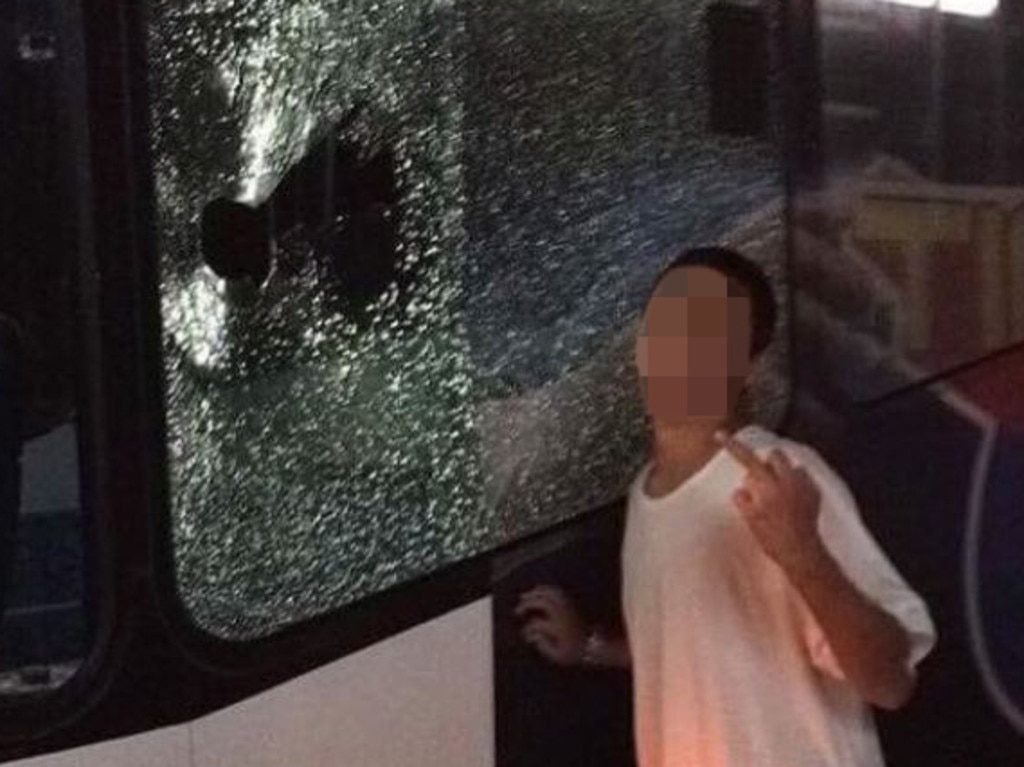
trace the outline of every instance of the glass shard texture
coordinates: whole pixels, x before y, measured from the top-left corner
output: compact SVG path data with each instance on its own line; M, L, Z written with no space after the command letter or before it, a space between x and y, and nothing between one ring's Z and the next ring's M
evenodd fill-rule
M632 326L655 272L680 248L715 239L747 245L778 278L780 177L776 152L766 143L708 133L701 2L350 2L278 0L254 2L155 2L150 41L170 481L176 567L180 595L199 626L233 640L259 636L535 532L620 495L642 457L644 425L632 364Z

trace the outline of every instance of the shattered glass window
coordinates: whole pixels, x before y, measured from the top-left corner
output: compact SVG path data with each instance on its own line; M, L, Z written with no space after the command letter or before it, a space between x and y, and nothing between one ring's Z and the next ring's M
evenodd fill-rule
M150 42L171 505L179 593L197 623L219 636L238 639L259 636L543 529L621 495L643 457L644 421L632 359L633 325L654 275L680 248L710 241L730 242L761 261L776 280L781 268L781 184L777 149L766 140L712 134L707 123L705 3L585 1L287 0L154 2ZM773 375L765 374L766 409L771 410Z

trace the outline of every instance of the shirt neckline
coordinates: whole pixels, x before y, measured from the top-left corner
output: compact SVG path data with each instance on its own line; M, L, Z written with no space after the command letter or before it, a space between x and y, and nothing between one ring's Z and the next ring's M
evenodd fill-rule
M644 488L648 474L653 467L653 460L648 460L642 469L637 481L637 491L641 499L646 505L658 507L675 498L709 472L727 453L724 447L719 447L705 462L701 467L666 494L655 498L647 494ZM759 428L757 424L749 423L732 433L732 437L738 438Z

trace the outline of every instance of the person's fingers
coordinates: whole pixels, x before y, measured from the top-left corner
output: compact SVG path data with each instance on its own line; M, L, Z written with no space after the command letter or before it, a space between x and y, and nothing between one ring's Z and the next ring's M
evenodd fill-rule
M755 499L754 495L745 489L742 488L735 491L732 496L735 506L744 517L751 523L757 523L764 511Z
M562 592L545 590L536 590L522 594L519 601L520 606L526 604L537 606L543 606L551 610L568 610L571 606L571 601Z
M532 599L542 596L549 598L558 598L558 596L562 591L556 587L541 586L537 586L520 594L520 602L525 598Z
M564 601L567 599L567 594L563 589L557 586L544 584L535 587L527 593L539 596L544 596L553 600Z
M804 467L799 467L793 470L791 481L794 486L801 489L809 495L814 496L820 496L820 489Z
M545 634L539 634L534 645L546 656L552 658L556 658L560 649L559 643L551 637Z
M788 456L781 449L773 449L768 457L768 463L780 483L786 486L792 485L794 468Z
M521 597L519 603L514 609L516 615L519 615L530 610L541 610L551 612L560 611L564 611L566 605L564 601L558 600L546 594L535 594Z
M767 464L762 461L750 447L723 431L718 431L715 436L724 449L731 455L754 476L763 479L770 479L773 475Z
M553 635L537 627L531 627L522 631L522 635L525 642L532 645L545 654L550 654L558 647L558 643Z
M804 481L816 486L816 485L804 466L793 468L793 476L800 481Z
M523 626L531 630L554 631L556 628L556 623L550 619L540 618L533 618Z
M520 634L523 638L523 639L529 643L535 641L542 631L540 629L535 622L530 622L521 629Z
M532 602L528 602L515 608L514 615L518 618L523 618L529 615L534 614L541 616L550 616L552 612L550 606L542 604L536 604Z

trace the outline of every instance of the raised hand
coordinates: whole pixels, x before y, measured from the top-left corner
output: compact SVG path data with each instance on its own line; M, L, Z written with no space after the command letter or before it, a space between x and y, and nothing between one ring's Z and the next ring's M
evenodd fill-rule
M801 567L813 555L820 553L821 541L816 527L820 506L820 490L803 467L794 467L783 451L774 448L766 460L762 460L750 447L723 432L717 432L716 439L747 471L742 487L733 493L734 504L743 515L765 553L786 570Z

